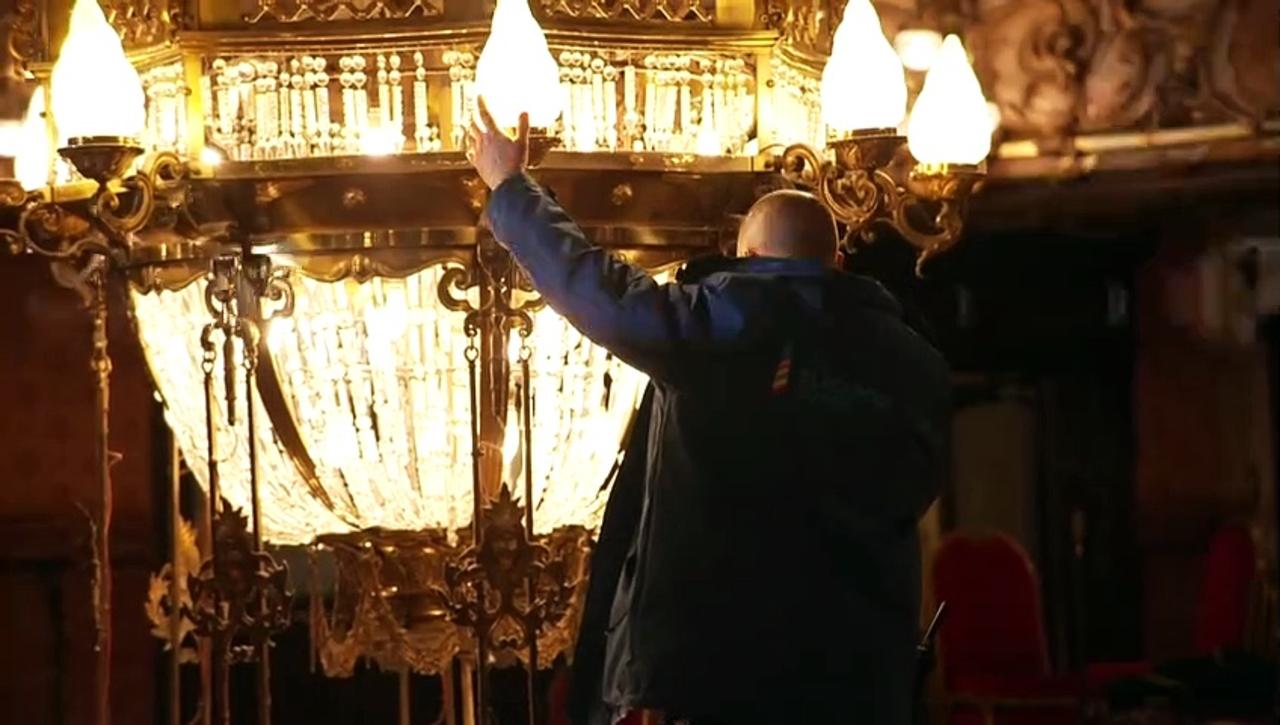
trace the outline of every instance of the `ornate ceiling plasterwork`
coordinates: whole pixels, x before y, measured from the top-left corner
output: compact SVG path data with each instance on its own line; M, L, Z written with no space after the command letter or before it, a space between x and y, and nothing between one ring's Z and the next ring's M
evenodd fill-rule
M1110 0L991 0L977 3L968 36L989 96L999 105L1006 132L1049 139L1080 131L1160 128L1242 120L1258 121L1280 110L1280 39L1274 0L1140 0L1131 4Z
M1275 0L927 0L876 3L889 36L914 23L962 33L988 97L998 105L1006 137L1048 141L1086 132L1153 129L1236 121L1256 122L1280 112L1280 3ZM769 0L761 17L799 57L823 58L830 50L831 38L845 4L844 0Z

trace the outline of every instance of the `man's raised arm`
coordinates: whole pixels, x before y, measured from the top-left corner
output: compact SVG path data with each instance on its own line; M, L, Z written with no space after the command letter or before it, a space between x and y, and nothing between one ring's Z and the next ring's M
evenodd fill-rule
M630 364L659 379L668 379L681 368L689 352L734 339L743 331L742 316L715 285L659 285L643 270L590 243L580 228L553 198L523 171L505 179L491 193L486 214L495 238L510 250L549 305L588 337Z

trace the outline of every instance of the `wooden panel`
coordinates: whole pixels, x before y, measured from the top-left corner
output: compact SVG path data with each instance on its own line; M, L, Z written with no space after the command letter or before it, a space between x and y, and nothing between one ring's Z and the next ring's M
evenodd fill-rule
M93 470L93 396L89 357L90 323L75 294L54 285L42 259L0 257L0 389L0 586L0 722L67 725L92 722L94 629L91 604L90 530L84 510L97 512L100 503ZM125 314L112 316L112 449L126 455L113 469L115 512L112 540L115 564L113 709L116 723L151 723L158 642L150 637L142 606L150 570L157 567L152 468L152 431L156 421L149 379ZM119 296L113 306L122 311Z

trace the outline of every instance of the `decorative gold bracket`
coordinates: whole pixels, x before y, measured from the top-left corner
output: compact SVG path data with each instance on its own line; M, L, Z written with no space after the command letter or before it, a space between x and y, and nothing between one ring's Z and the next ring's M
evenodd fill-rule
M832 142L826 155L802 143L788 147L777 162L777 168L786 180L816 194L846 229L841 246L846 253L856 252L857 242L868 243L873 240L876 227L887 227L918 249L916 272L921 277L926 261L954 246L962 234L967 202L985 177L985 168L981 166L934 165L916 164L905 175L901 170L912 162L906 148L906 138L888 128L857 133L848 138Z

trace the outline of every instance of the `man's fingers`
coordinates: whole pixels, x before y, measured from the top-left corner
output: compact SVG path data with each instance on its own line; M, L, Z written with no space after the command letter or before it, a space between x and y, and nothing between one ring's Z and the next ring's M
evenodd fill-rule
M516 139L517 143L523 146L527 146L530 128L529 117L528 113L522 112L519 117Z
M484 132L479 126L476 120L473 118L470 123L467 130L472 145L475 145L479 143Z
M478 96L478 111L481 119L489 132L501 132L499 127L493 118L488 108L486 100L483 96Z

